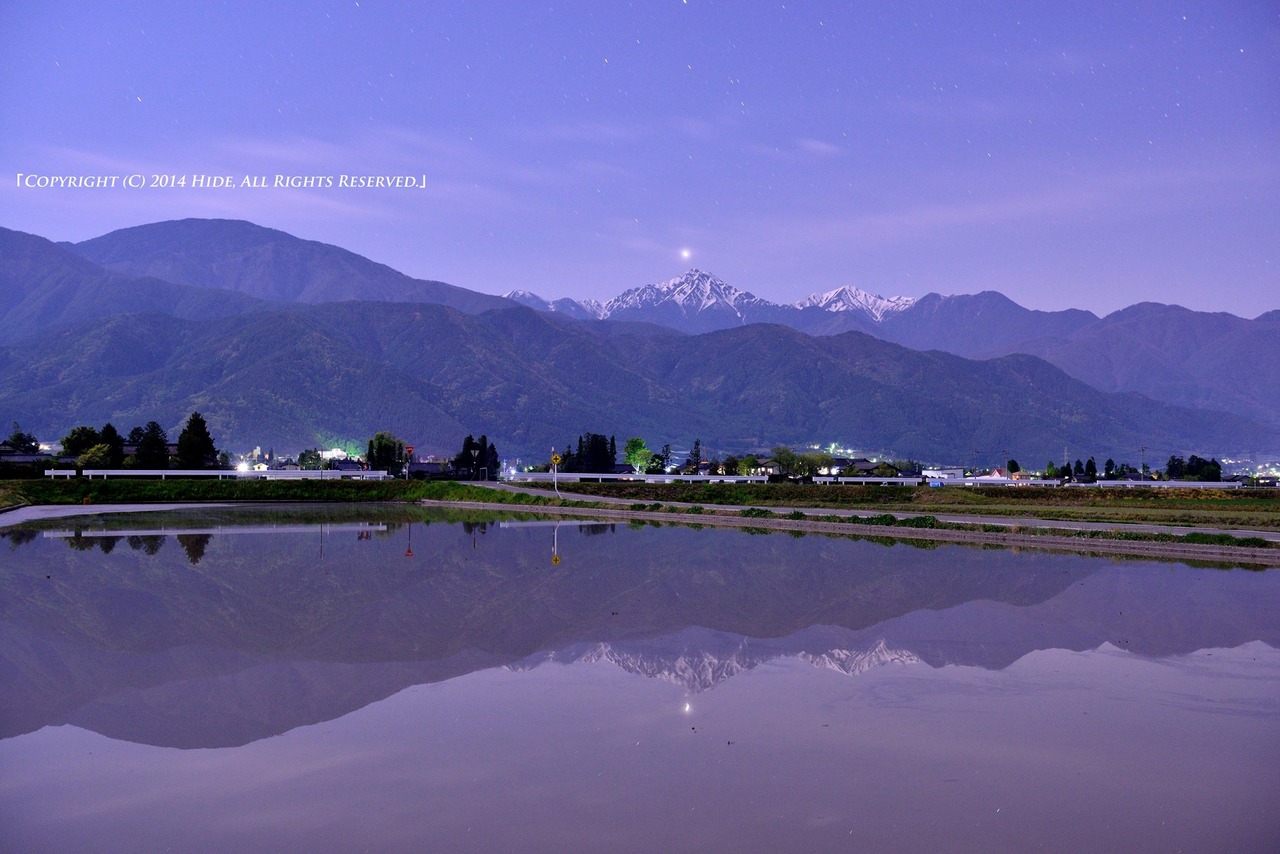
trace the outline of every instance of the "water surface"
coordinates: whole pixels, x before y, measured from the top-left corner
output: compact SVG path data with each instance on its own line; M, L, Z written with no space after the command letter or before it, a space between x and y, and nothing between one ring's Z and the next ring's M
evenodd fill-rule
M0 848L15 850L649 850L1275 850L1280 838L1273 805L1280 802L1280 574L957 546L923 548L830 537L463 517L367 506L305 511L243 509L57 520L0 533Z

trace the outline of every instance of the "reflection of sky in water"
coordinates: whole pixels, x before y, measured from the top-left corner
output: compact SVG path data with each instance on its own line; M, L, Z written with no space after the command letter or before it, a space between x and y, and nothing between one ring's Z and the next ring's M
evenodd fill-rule
M78 550L46 537L4 551L0 654L6 739L0 741L0 832L16 850L63 849L566 850L930 850L1262 850L1275 845L1280 731L1279 575L952 547L927 550L823 538L664 529L558 529L559 566L550 563L553 529L416 523L411 532L393 522L367 540L348 530L329 534L321 557L316 531L270 537L210 537L197 565L170 540L157 549ZM706 685L689 675L690 662L723 667ZM857 655L891 652L861 666ZM132 536L152 536L133 519Z
M52 729L0 744L3 766L24 769L7 787L8 827L70 849L86 838L128 840L120 849L161 847L352 850L425 847L448 850L827 850L834 847L975 850L1263 850L1277 793L1277 651L1258 644L1157 662L1114 651L1034 653L1005 671L887 667L851 679L788 662L770 665L698 698L687 715L679 688L602 665L553 666L522 673L497 669L412 689L338 719L231 750L174 751L116 742L74 728Z

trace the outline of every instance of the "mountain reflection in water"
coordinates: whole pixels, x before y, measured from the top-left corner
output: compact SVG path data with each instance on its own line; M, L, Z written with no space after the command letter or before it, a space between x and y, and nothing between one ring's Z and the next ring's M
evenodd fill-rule
M1280 799L1280 574L961 546L917 547L847 538L548 521L363 506L80 517L0 530L0 847L15 850L736 850L1277 850L1274 804Z
M1280 647L1280 588L1268 574L959 547L923 549L823 537L764 536L728 531L543 522L434 521L429 513L400 519L256 522L248 512L223 511L208 521L188 514L76 520L74 527L4 532L11 546L3 579L0 645L6 689L0 703L0 737L67 722L142 743L184 747L237 745L346 713L407 687L501 665L523 670L543 662L603 661L701 693L764 662L789 658L852 675L888 662L1002 668L1037 649L1089 650L1104 644L1152 657L1260 641Z

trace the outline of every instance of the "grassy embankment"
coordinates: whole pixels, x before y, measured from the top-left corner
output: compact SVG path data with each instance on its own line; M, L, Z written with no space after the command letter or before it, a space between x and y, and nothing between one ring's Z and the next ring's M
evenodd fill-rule
M1265 530L1280 530L1280 490L1065 489L1025 487L945 488L768 484L573 484L572 490L581 495L604 496L639 502L681 502L703 505L735 505L759 507L791 507L921 513L935 515L968 515L1114 523L1167 525Z
M1090 490L843 487L793 485L661 484L574 485L578 494L605 495L636 501L627 509L639 513L663 512L671 521L695 523L696 518L716 514L792 521L798 528L803 522L869 525L887 529L927 529L996 533L1008 531L1002 526L944 522L935 513L1074 519L1270 529L1280 529L1280 503L1275 492L1206 495L1188 490L1173 495L1152 490L1115 493ZM592 502L497 491L464 483L403 481L259 481L183 479L155 480L126 479L22 480L0 482L0 508L30 504L127 504L205 502L412 502L422 500L512 505L529 508L557 506L590 507ZM1261 539L1212 534L1173 535L1019 527L1019 534L1272 548L1276 545ZM767 507L880 510L874 517L853 519L795 512L782 516ZM897 518L888 511L923 513L919 518ZM716 505L745 505L742 511L720 510ZM690 503L692 507L676 507L666 502Z
M547 499L495 491L456 482L330 480L326 481L283 480L138 479L0 480L0 508L28 505L223 502L403 502L427 499L446 501L503 501L514 504L533 505L548 503Z

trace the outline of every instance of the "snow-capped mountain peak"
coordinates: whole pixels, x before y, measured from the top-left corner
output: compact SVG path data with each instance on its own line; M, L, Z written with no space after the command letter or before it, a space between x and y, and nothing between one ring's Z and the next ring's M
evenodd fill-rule
M886 298L849 286L811 296L795 304L777 304L731 286L714 274L695 268L663 282L628 289L603 304L594 300L546 299L529 291L513 290L503 296L537 310L561 313L577 319L604 319L655 323L694 333L706 332L754 323L782 323L804 331L813 328L821 329L820 334L834 334L852 328L863 330L915 305L916 299L901 296ZM809 309L813 307L836 317L826 319Z
M533 309L540 311L561 313L577 319L602 319L604 315L604 307L599 301L592 299L577 301L567 298L550 301L533 292L525 290L515 290L502 294L503 297Z
M549 301L537 294L527 290L512 290L500 295L504 298L511 300L526 306L540 310L550 310L551 303Z
M610 316L623 311L648 308L663 304L677 305L686 315L698 314L713 308L738 314L742 305L759 301L754 295L734 288L713 274L695 268L681 275L657 284L652 284L630 289L605 303L605 316Z
M898 296L886 298L851 286L846 286L821 294L816 293L794 304L796 308L818 307L828 311L852 311L864 313L877 322L881 321L887 316L908 309L917 302L913 298Z

